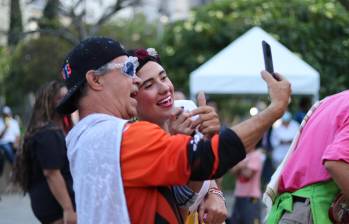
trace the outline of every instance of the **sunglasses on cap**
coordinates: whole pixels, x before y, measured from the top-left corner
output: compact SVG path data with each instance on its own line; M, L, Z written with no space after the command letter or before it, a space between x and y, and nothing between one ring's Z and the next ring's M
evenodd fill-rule
M95 70L94 71L95 74L98 75L103 75L112 70L117 69L121 69L123 75L128 76L126 77L132 78L136 77L136 68L138 67L139 63L137 57L129 56L125 62L121 63L110 62L102 66Z

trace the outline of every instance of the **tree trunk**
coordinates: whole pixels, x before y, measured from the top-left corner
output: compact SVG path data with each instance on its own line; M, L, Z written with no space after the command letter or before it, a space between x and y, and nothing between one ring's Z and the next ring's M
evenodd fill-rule
M16 46L20 39L20 36L23 30L22 19L22 15L20 5L20 0L10 0L10 21L8 35L8 45L11 46Z

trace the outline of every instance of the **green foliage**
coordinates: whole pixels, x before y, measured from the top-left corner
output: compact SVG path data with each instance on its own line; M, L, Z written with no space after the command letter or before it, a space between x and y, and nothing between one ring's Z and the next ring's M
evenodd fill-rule
M10 3L10 21L8 35L8 45L10 46L16 46L20 39L20 36L23 30L22 19L22 15L20 7L20 0L11 0Z
M348 12L336 0L283 0L279 1L251 0L219 0L194 10L189 19L171 24L167 28L160 50L162 59L177 87L188 88L189 73L195 69L253 26L260 26L321 73L321 97L348 88L349 84L349 77L346 73L349 69L349 19Z
M223 176L222 180L221 187L223 191L233 191L234 188L235 190L236 177L232 174L229 172L228 172Z
M250 118L250 114L248 113L251 107L257 105L257 102L268 102L267 96L255 95L249 95L248 97L244 96L239 96L235 95L233 96L225 94L218 94L209 96L209 101L214 101L217 105L217 111L219 114L221 124L228 127L231 127L243 120Z
M0 82L3 73L3 84L1 89L6 97L6 102L12 106L17 107L17 111L24 113L27 102L27 95L35 92L39 86L48 81L54 79L61 79L60 74L60 67L66 55L73 46L58 37L41 35L36 39L30 39L21 42L13 52L11 60L7 60L6 66L2 69L8 68L5 73L0 70ZM121 42L128 48L134 48L148 46L154 46L155 41L157 40L155 24L147 23L144 15L138 15L133 19L125 19L115 22L111 22L103 26L101 32L97 35L103 35L113 37ZM0 65L3 58L8 58L5 54L2 58L0 53Z
M13 54L10 65L10 70L7 76L5 77L4 88L6 95L6 102L12 105L24 105L26 98L24 97L31 93L35 93L38 88L44 83L54 79L61 79L60 74L60 67L68 51L70 50L71 46L59 39L54 37L41 36L40 38L29 40L18 45Z
M149 47L155 46L158 40L157 31L158 28L156 24L151 22L147 22L146 17L142 14L136 14L133 18L125 19L119 19L115 21L112 21L102 26L99 34L106 36L111 37L121 42L125 47L129 49Z

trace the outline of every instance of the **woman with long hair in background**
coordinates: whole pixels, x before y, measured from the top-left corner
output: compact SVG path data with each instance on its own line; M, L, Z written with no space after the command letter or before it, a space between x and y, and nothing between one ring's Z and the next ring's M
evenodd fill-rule
M69 164L66 153L65 134L71 126L71 120L67 117L62 116L55 111L55 107L66 93L67 89L63 83L58 81L51 81L40 88L37 94L34 106L32 112L24 137L22 146L18 153L15 168L15 182L19 184L24 193L29 193L33 213L40 222L46 224L72 224L76 223L75 202L74 203L73 182L69 168Z

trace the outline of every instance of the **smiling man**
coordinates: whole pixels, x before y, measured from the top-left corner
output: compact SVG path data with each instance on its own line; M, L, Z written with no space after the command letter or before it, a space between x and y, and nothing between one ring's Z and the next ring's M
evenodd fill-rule
M126 120L136 116L137 101L135 100L141 80L134 74L138 63L135 58L127 56L126 52L118 42L108 38L100 37L95 37L84 40L69 53L63 66L62 73L68 88L68 92L56 109L62 113L71 113L78 108L81 119L69 133L67 139L68 156L74 183L78 223L84 224L125 223L182 223L181 218L173 204L174 198L168 186L185 184L190 180L199 180L214 179L221 176L245 157L245 152L251 149L275 120L281 116L287 107L290 93L290 84L285 80L277 81L268 73L264 72L262 76L267 83L272 101L267 109L250 119L238 125L232 129L224 128L209 140L193 141L191 136L179 135L172 136L168 134L157 125L143 121L131 123ZM191 115L199 115L198 121L199 125L217 119L217 116L205 116L207 111L200 107L193 111ZM169 102L165 99L159 103L166 106Z

